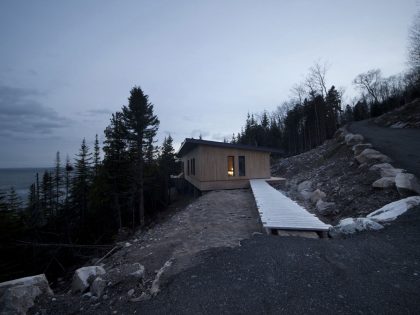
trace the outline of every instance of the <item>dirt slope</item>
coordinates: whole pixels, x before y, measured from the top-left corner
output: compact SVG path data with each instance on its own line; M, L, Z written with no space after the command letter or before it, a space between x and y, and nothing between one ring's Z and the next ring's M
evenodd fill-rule
M372 187L372 183L380 177L377 172L371 171L365 166L362 167L355 161L352 149L340 141L335 139L327 141L322 145L312 150L299 155L283 159L272 165L272 171L275 176L285 177L288 181L284 191L289 197L297 201L307 209L316 214L325 222L336 224L341 218L362 216L375 210L390 202L397 200L400 197L395 189L376 189ZM326 194L326 201L335 203L335 213L324 216L318 214L314 203L301 197L297 190L298 184L308 180L312 182L312 190L319 189Z

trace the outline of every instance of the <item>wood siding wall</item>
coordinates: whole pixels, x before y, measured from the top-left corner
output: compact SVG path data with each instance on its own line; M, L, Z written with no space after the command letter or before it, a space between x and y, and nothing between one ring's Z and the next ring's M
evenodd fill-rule
M186 154L182 159L184 166L184 174L186 179L199 189L203 191L208 190L245 188L249 187L249 179L264 178L270 178L270 156L269 152L264 152L248 150L216 147L200 145ZM228 176L227 170L228 166L228 156L234 156L235 176ZM239 163L238 156L245 156L245 176L239 176ZM187 161L195 158L195 175L191 175L191 164L190 167L190 174L187 173Z

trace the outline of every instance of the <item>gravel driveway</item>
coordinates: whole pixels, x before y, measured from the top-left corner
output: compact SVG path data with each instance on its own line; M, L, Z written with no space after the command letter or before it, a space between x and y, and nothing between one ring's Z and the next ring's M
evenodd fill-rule
M293 237L258 236L244 242L242 246L231 249L214 249L206 253L202 263L175 276L167 287L156 298L138 305L129 305L125 311L130 314L136 311L141 314L420 314L420 245L420 207L411 210L382 231L361 233L347 239L321 239L317 240Z

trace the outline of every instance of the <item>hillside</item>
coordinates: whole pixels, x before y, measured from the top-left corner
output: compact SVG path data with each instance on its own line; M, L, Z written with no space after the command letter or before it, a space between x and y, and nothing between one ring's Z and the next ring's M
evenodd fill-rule
M372 187L372 183L381 177L377 171L370 170L368 165L359 165L355 159L351 147L337 137L327 141L322 145L305 153L280 160L272 165L272 173L276 176L284 177L288 180L286 186L282 189L286 195L302 204L305 208L317 214L325 222L336 224L341 218L360 216L365 215L387 204L400 198L398 193L394 188L384 189L379 189ZM325 211L319 211L316 206L316 202L311 201L311 197L300 189L306 184L305 191L314 191L318 189L327 196L323 200L330 203Z

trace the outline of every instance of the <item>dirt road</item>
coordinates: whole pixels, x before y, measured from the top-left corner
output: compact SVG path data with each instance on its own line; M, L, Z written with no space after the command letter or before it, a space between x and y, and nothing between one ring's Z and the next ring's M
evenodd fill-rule
M380 127L368 120L363 121L350 123L349 130L353 133L359 133L363 135L368 142L372 143L375 149L380 151L392 158L394 166L405 169L420 178L420 129L401 129Z

